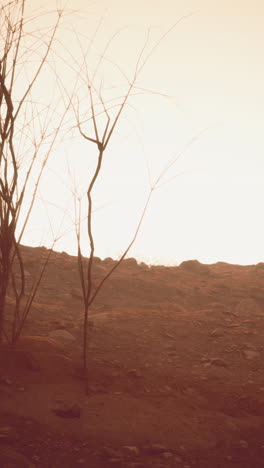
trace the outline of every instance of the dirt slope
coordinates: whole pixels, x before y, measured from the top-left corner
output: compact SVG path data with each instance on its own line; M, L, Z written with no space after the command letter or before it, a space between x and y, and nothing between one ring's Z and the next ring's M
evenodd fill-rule
M202 265L196 261L184 262L178 267L170 267L138 265L134 259L126 260L98 295L90 313L89 394L85 396L81 370L82 304L76 259L68 255L54 252L20 342L13 352L5 343L0 354L0 467L98 467L204 467L235 467L250 468L263 466L264 444L264 379L263 374L264 340L264 265L240 266L224 264ZM23 247L27 276L30 285L47 253L46 249ZM95 260L95 286L112 265L113 260ZM10 295L7 310L11 311L14 302Z

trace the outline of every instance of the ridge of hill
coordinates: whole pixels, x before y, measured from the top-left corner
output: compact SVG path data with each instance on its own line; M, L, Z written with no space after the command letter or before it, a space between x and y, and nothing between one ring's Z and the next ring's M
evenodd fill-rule
M127 258L121 263L104 285L91 308L98 311L110 310L116 307L139 307L144 309L162 307L168 305L179 308L184 307L198 310L205 307L209 308L217 303L231 309L236 306L238 301L244 298L251 298L261 307L264 303L264 263L246 266L236 265L220 262L209 265L202 264L196 260L183 261L179 266L148 266L143 263L138 263L134 258ZM77 258L68 254L53 251L38 292L38 299L44 298L48 296L55 297L63 302L66 306L74 300L82 301L82 296L78 270ZM21 246L21 252L24 259L27 278L30 287L48 253L45 247L36 248ZM102 260L95 256L94 261L93 283L95 288L117 262L109 258Z

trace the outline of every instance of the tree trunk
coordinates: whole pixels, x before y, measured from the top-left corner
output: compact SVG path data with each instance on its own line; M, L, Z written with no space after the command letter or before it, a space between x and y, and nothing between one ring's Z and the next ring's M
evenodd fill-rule
M85 383L85 389L86 395L87 395L89 391L88 374L88 344L89 346L88 339L88 314L89 310L87 306L84 312L84 316L83 335L83 371Z
M3 274L1 279L0 298L0 345L2 344L3 340L4 321L5 315L6 298L8 282L8 279L5 274Z

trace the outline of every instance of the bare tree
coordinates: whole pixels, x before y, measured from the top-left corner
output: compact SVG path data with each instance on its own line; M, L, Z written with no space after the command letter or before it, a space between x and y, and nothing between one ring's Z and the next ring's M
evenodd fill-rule
M39 79L45 68L49 64L48 60L62 16L62 11L56 11L53 26L48 26L42 29L35 25L34 18L25 17L26 0L0 1L0 344L5 336L6 340L15 342L20 334L33 301L48 260L45 261L39 277L33 285L25 302L26 283L24 262L21 253L20 246L21 240L29 220L36 198L40 181L62 124L65 114L65 110L59 115L52 106L45 102L37 101L34 91ZM8 288L12 288L15 301L11 329L8 334L5 328L5 317Z
M140 74L155 50L163 39L175 26L169 29L153 47L149 49L149 34L136 60L133 75L131 79L124 74L118 64L114 64L125 80L125 88L123 94L111 99L104 99L102 85L96 85L98 70L106 58L106 52L112 40L110 40L91 75L86 59L87 53L83 53L84 57L83 74L82 79L87 92L86 96L82 98L82 102L88 102L85 115L81 117L79 100L74 107L77 122L77 126L81 135L87 142L95 147L97 152L96 162L91 172L86 192L87 212L86 218L89 247L88 263L83 256L84 241L81 235L82 216L81 211L81 198L77 196L77 191L74 191L76 216L76 229L78 252L78 265L84 306L83 325L83 369L86 394L89 390L88 367L88 350L89 346L88 333L90 307L104 284L118 267L126 256L136 240L154 191L162 184L162 180L167 171L175 162L175 158L162 172L150 186L149 192L131 240L119 259L95 288L93 284L93 265L95 249L95 241L93 227L93 211L94 189L101 173L104 157L124 110L132 96L139 94L151 92L140 87L139 78Z

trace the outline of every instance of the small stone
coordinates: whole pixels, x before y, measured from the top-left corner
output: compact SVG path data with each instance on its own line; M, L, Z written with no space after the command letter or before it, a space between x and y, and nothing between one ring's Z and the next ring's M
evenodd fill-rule
M58 329L50 332L48 336L51 338L66 341L75 341L75 337L69 332L66 330L62 329Z
M207 368L205 367L210 367L211 366L211 362L205 362L203 365L203 367Z
M141 378L142 378L142 375L135 369L130 369L127 373L129 377L136 378L136 379Z
M58 405L57 407L52 409L52 410L57 416L65 418L80 418L81 413L81 409L79 405L76 403L66 401L62 400L57 400Z
M26 425L32 425L33 423L33 421L32 420L28 420L28 418L25 422Z
M227 362L220 358L212 358L210 361L211 364L218 367L227 367Z
M119 452L109 447L104 447L102 450L102 455L113 460L114 459L120 459L121 456Z
M256 346L254 344L250 343L244 343L243 346L243 348L248 349L255 350L256 352Z
M167 447L161 444L151 444L153 445L145 446L142 449L142 450L144 453L152 455L156 455L161 454L168 451Z
M240 440L239 443L239 445L243 448L248 448L249 446L248 442L244 440Z
M201 362L208 362L209 358L207 356L203 356L201 359Z
M34 353L30 352L25 352L23 356L24 360L24 364L27 369L31 371L36 372L40 371L40 364L38 359Z
M10 386L14 384L14 381L8 378L1 378L0 383L2 383Z
M18 436L15 430L12 426L0 426L0 443L1 441L8 442L12 442L18 439Z
M164 336L173 340L175 340L175 336L172 335L168 333L163 333L163 337Z
M163 452L162 455L164 459L168 459L172 457L174 455L170 452Z
M164 385L164 390L169 392L172 391L172 387L166 385L165 387Z
M259 352L252 349L244 349L243 352L244 357L249 360L251 360L259 357L260 355L260 353Z
M138 455L139 453L139 449L135 446L124 446L122 450L124 452L130 455Z
M213 338L222 337L224 334L224 332L222 328L216 328L211 332L210 336Z

